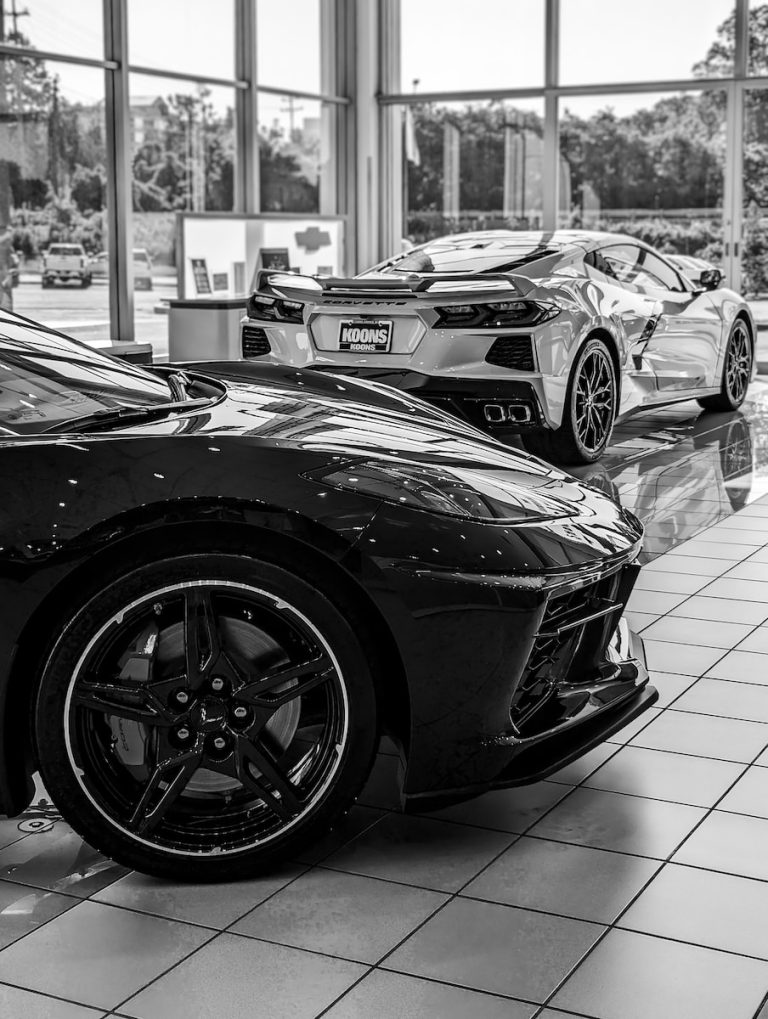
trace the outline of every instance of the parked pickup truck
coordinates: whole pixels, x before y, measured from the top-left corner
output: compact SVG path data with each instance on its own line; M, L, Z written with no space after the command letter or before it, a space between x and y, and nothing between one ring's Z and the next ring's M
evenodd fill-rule
M82 246L78 244L51 243L43 256L42 288L52 287L57 282L67 282L78 281L83 288L91 286L92 276L88 258Z

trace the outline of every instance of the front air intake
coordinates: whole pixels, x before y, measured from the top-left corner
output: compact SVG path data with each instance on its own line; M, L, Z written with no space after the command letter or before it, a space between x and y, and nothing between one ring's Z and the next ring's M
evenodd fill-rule
M263 356L271 352L271 346L268 337L264 329L250 325L244 325L242 329L241 343L242 345L242 357L249 358Z

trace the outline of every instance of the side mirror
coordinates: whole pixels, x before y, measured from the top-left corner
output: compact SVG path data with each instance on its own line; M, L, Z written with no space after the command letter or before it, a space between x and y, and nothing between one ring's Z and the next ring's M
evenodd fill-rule
M699 285L705 290L714 290L720 285L724 278L724 275L721 270L714 268L702 271L699 278Z

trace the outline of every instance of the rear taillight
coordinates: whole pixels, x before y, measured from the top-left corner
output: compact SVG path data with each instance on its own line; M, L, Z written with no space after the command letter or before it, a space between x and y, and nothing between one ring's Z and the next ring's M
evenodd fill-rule
M304 306L301 302L282 299L276 299L254 294L247 300L246 311L249 318L257 320L263 320L275 322L288 322L302 325Z
M499 328L536 325L554 318L561 311L557 305L537 302L516 300L473 305L454 305L434 308L438 318L433 328Z

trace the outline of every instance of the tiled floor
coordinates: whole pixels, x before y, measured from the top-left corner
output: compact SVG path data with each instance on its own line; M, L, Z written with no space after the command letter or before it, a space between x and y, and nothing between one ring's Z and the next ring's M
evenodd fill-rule
M150 1019L275 1019L324 1015L332 1019L523 1019L577 1016L599 1019L755 1019L768 992L768 425L768 384L760 382L744 416L698 418L688 406L635 421L620 430L602 466L584 472L647 520L646 569L629 605L634 623L643 633L660 698L655 708L581 760L532 788L494 793L431 815L406 817L396 811L396 758L384 747L370 784L341 831L270 877L224 886L183 887L125 872L86 847L47 806L0 825L0 1016L63 1019L112 1015Z

